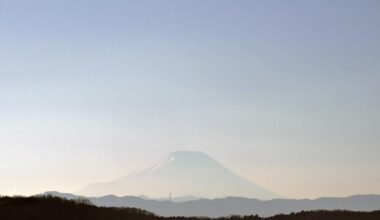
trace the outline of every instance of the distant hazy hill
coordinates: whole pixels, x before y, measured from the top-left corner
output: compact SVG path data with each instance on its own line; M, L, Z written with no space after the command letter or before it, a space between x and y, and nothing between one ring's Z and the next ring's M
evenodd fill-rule
M171 154L156 164L140 172L131 174L117 180L105 183L100 183L92 184L76 193L80 195L91 196L100 196L112 194L120 196L129 195L137 196L143 194L151 198L159 198L168 197L170 193L176 197L185 197L190 195L199 198L217 198L231 196L265 199L280 198L281 196L275 194L242 177L237 175L218 162L201 152L179 151Z
M91 202L98 206L121 207L133 207L147 210L162 216L198 216L217 217L233 215L257 215L265 217L280 214L287 214L294 212L313 210L338 210L367 211L380 210L380 195L358 195L342 198L321 198L313 200L276 199L267 201L235 197L231 197L211 200L205 199L183 202L149 200L138 197L129 196L123 197L118 197L110 195L101 197L87 197ZM56 192L48 192L45 194L50 194L71 199L79 197L71 194L63 194Z
M53 197L0 197L0 219L3 220L85 220L170 220L199 220L199 218L192 217L188 218L182 217L159 217L143 210L128 208L115 208L97 207L92 205L85 200L66 200L61 198ZM311 211L307 212L293 213L289 215L279 215L266 218L266 220L321 220L319 219L328 220L376 220L380 219L380 211L368 212L333 211ZM249 216L239 217L233 216L224 218L218 220L265 220L257 216ZM202 220L208 220L204 218Z

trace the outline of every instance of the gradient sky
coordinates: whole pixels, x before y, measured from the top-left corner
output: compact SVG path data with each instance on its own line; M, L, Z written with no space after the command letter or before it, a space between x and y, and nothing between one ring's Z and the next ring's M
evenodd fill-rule
M66 192L76 191L89 183L115 179L137 169L144 168L175 150L201 150L243 176L279 194L297 198L374 193L380 193L380 0L229 1L213 0L175 1L69 0L41 1L0 0L0 194L31 194L51 190Z

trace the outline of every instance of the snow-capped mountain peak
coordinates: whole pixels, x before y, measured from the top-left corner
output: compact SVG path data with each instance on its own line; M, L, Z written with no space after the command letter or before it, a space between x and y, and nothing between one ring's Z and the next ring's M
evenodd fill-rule
M139 195L143 194L153 198L159 198L166 197L170 194L177 196L192 196L206 198L214 198L231 196L235 196L265 199L277 198L278 196L263 188L235 174L221 164L202 152L196 151L178 151L170 154L151 166L133 175L129 175L108 183L96 184L91 184L78 193L89 196L96 196L112 194L121 196L128 195Z

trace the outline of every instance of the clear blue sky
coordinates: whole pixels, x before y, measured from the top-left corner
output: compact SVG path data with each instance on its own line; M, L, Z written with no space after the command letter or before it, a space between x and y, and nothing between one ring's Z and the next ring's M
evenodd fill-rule
M74 191L92 182L107 181L148 165L174 150L202 150L241 175L280 194L298 198L325 196L340 196L361 193L380 193L380 0L232 1L207 0L189 1L121 1L73 0L41 1L0 0L0 194L31 194L47 190Z

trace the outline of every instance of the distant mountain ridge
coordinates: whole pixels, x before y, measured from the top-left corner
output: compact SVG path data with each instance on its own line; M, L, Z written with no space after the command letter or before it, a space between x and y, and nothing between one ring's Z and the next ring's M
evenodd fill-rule
M294 212L313 210L339 210L362 211L369 211L380 210L380 195L357 195L341 198L325 197L312 200L306 199L297 200L295 199L276 199L264 201L260 200L237 197L231 197L216 199L204 199L182 202L148 200L140 197L130 196L120 197L110 195L99 197L85 197L97 206L118 207L127 207L140 208L154 213L161 216L195 216L218 217L233 215L258 215L264 217L272 216L278 214L288 214ZM71 199L82 197L73 194L54 192L46 192L45 194Z
M195 217L169 217L165 218L154 214L145 210L126 207L122 208L104 207L96 207L87 200L83 199L71 200L56 197L46 196L33 196L29 197L17 196L12 197L0 197L0 216L1 220L124 220L128 219L139 220L364 220L376 220L380 219L380 210L368 212L341 211L337 210L333 211L304 211L287 215L282 214L266 218L262 218L256 215L243 216L239 217L233 216L227 216L222 219L207 218L203 217L199 218Z
M256 198L261 199L270 199L282 197L232 172L221 164L202 152L186 151L177 151L169 155L154 165L147 168L140 172L136 172L116 180L104 183L99 183L91 184L76 193L87 196L100 196L112 194L120 196L129 195L145 195L151 198L168 198L170 193L176 197L186 197L190 195L196 198L217 198L230 196Z

